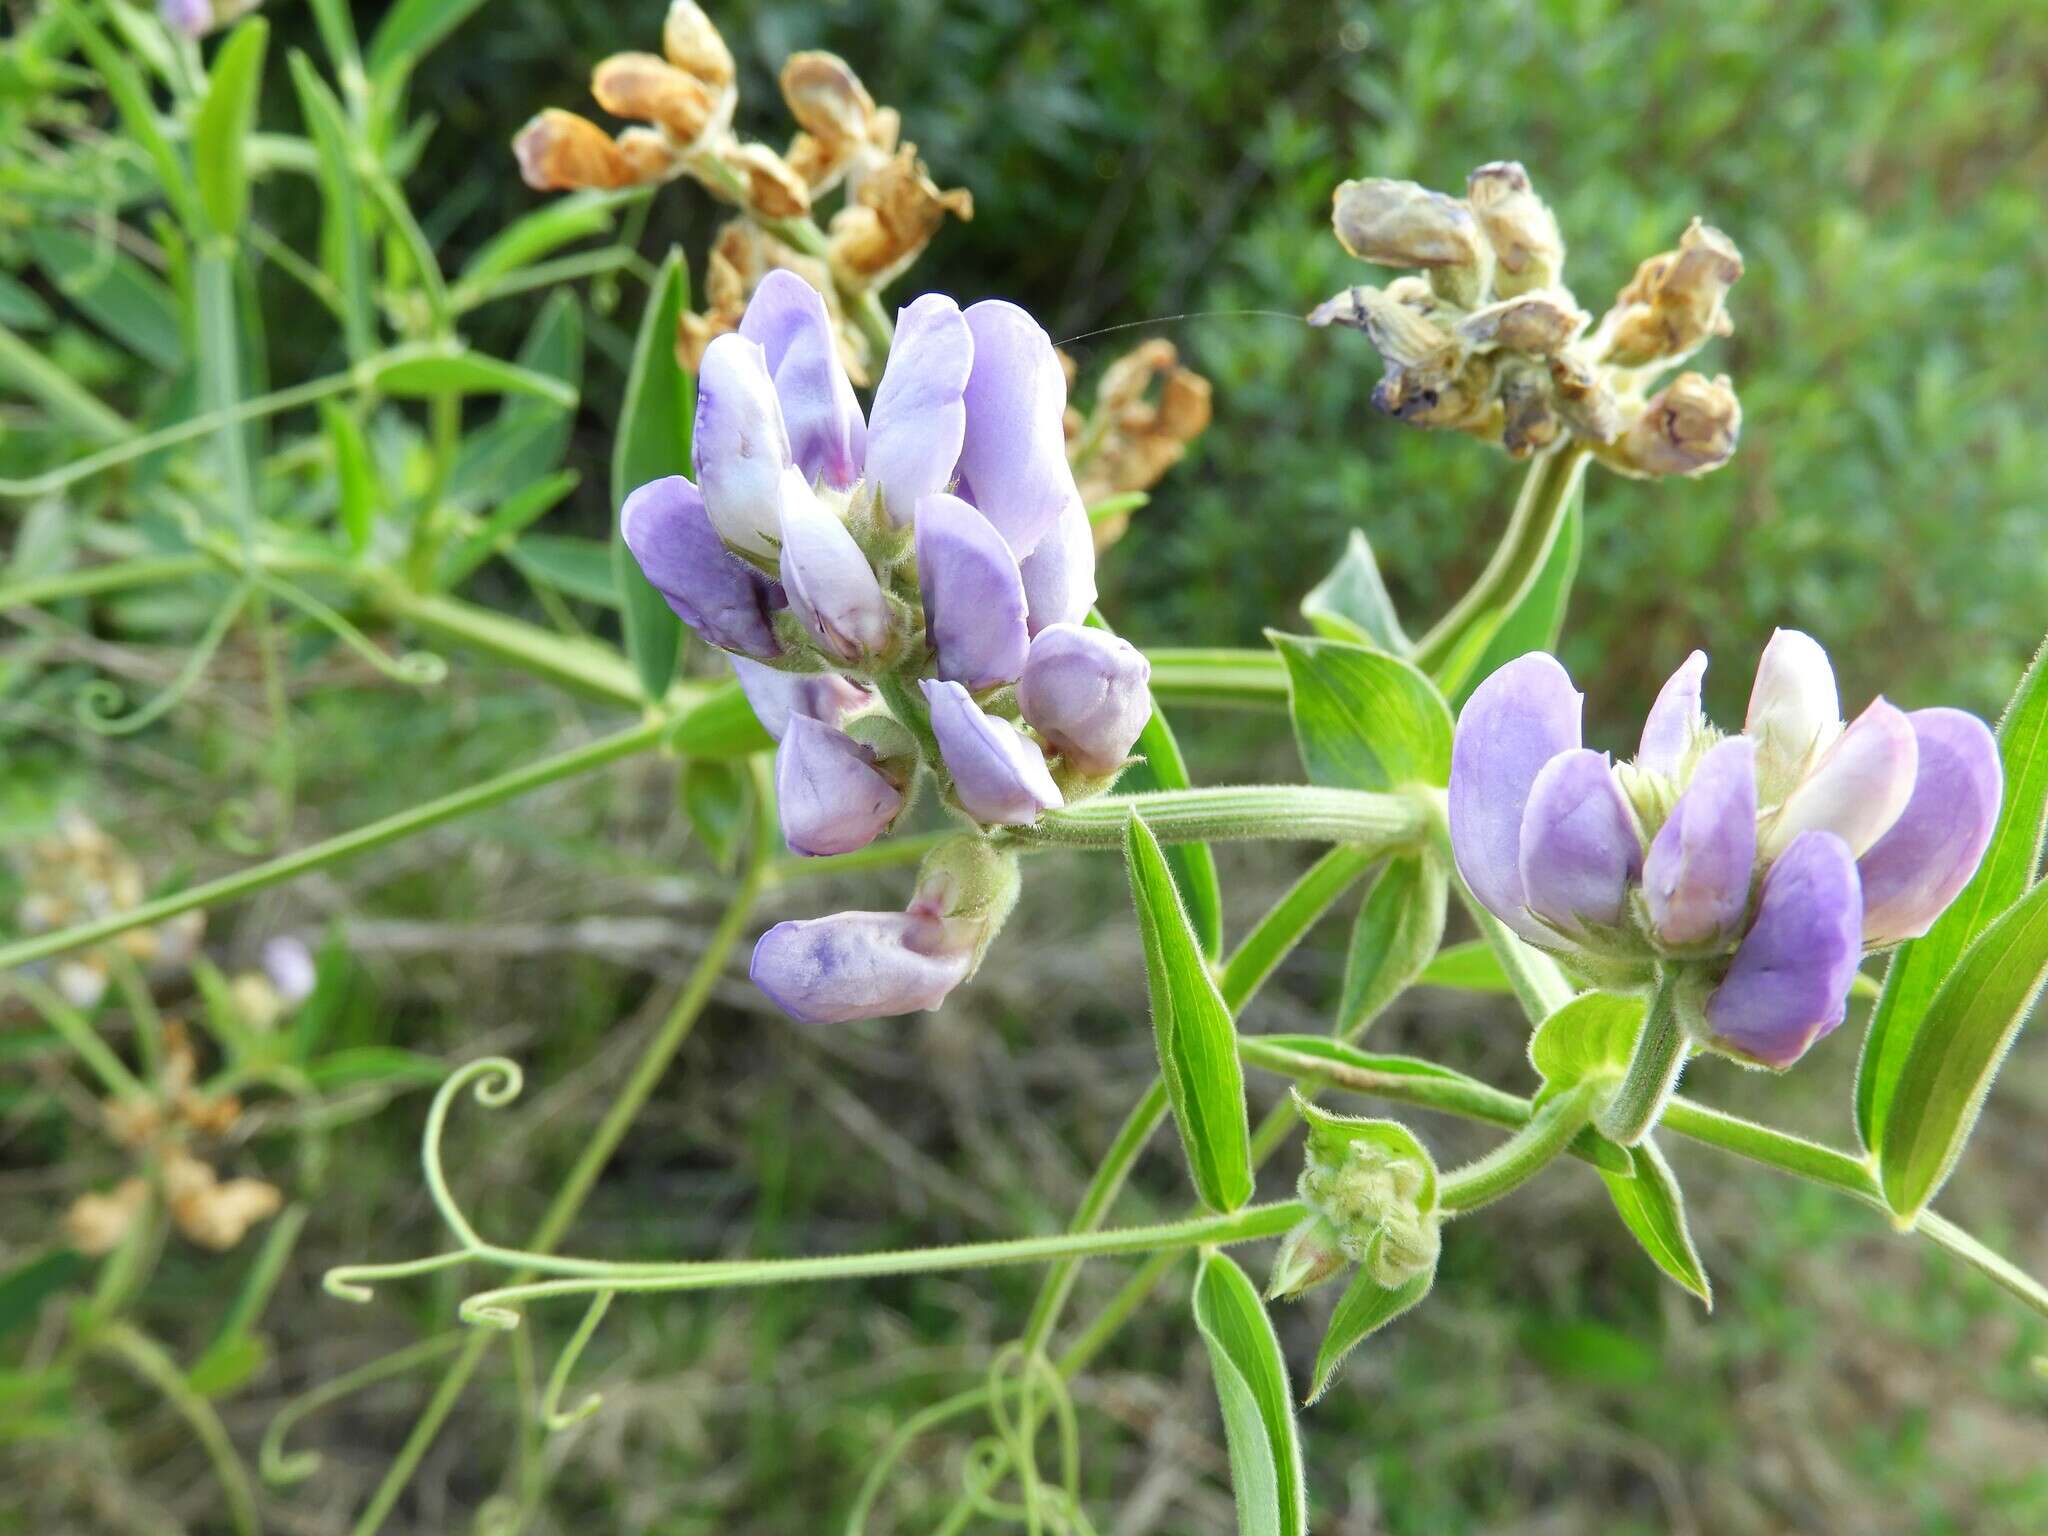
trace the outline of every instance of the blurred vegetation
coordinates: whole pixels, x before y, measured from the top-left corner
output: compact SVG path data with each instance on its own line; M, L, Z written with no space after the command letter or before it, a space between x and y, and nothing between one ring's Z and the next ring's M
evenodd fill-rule
M1481 160L1520 157L1561 214L1580 296L1593 304L1700 212L1745 248L1734 335L1702 360L1736 379L1747 424L1735 464L1698 484L1591 482L1586 552L1563 652L1616 734L1691 645L1713 650L1712 706L1734 718L1768 629L1797 623L1834 651L1847 696L1997 708L2039 634L2048 562L2048 385L2035 355L2048 318L2048 13L2026 0L1944 7L1832 3L1348 5L878 1L716 7L742 67L742 123L780 134L773 66L795 47L841 51L978 216L942 234L912 284L1024 301L1090 370L1142 335L1167 334L1217 385L1216 423L1106 563L1104 607L1141 642L1252 644L1366 526L1406 613L1435 611L1478 569L1518 475L1484 448L1380 420L1364 402L1379 365L1361 336L1312 333L1289 317L1364 274L1327 233L1331 185L1367 173L1455 186ZM2048 1342L1986 1286L1890 1240L1871 1215L1685 1148L1673 1154L1720 1302L1707 1320L1624 1241L1590 1177L1548 1179L1451 1244L1434 1303L1376 1342L1305 1422L1320 1530L2019 1536L2048 1528L2048 1393L2031 1364ZM1153 1069L1118 871L1073 857L1034 882L994 964L939 1015L823 1033L791 1029L733 974L577 1223L572 1246L621 1258L873 1248L1054 1228ZM322 1050L517 1055L531 1087L513 1111L459 1110L449 1158L472 1211L506 1234L536 1218L703 941L722 891L673 815L673 770L650 760L516 804L246 904L213 926L213 952L247 959L268 932L330 933L317 1006ZM463 1532L518 1510L527 1529L769 1534L828 1529L900 1422L980 1375L1023 1320L1037 1275L1009 1272L619 1305L578 1376L608 1396L595 1420L548 1441L515 1409L574 1321L551 1311L491 1356L388 1529ZM211 684L156 733L112 742L64 728L65 690L97 654L61 630L6 632L9 724L0 823L16 829L83 802L163 881L228 861L217 786L265 754L260 657L231 646ZM293 1394L453 1324L453 1285L390 1286L364 1311L319 1293L327 1264L436 1242L414 1163L424 1096L397 1075L341 1092L332 1168L262 1326L264 1351L217 1409L245 1452ZM519 675L469 665L424 697L395 692L312 645L293 659L297 843L348 828L577 739L589 713ZM541 105L582 107L595 58L657 41L661 9L495 0L424 63L411 97L437 123L406 186L450 272L538 198L518 184L506 143ZM11 1399L48 1330L0 1306L0 1529L225 1530L208 1459L175 1412L116 1369L67 1383L60 1401ZM1080 1389L1089 1497L1105 1531L1216 1532L1231 1527L1213 1400L1174 1280ZM74 1193L117 1176L123 1159L0 1057L0 1245L33 1251ZM277 1530L346 1531L431 1391L432 1366L313 1415L292 1438L326 1457L314 1479L261 1497ZM140 360L60 290L67 263L0 185L0 256L51 315L34 342L64 373L124 407L186 387L169 357ZM1956 1213L2039 1269L2048 1072L2023 1042L1971 1160L2000 1187L1959 1189ZM562 454L583 483L541 526L551 534L605 536L612 421L642 292L588 303L584 401ZM1520 1086L1520 1033L1490 1000L1417 994L1382 1025L1384 1040ZM205 1350L252 1258L170 1251L137 1320L189 1361ZM1840 1140L1854 1021L1792 1080L1712 1076L1714 1097ZM294 324L301 293L265 264L246 307L266 317L258 374L295 382L342 365L331 327ZM1276 717L1208 717L1185 732L1199 777L1293 776ZM1318 1028L1343 962L1334 923L1256 1006L1251 1028ZM922 1439L891 1486L896 1529L929 1531L958 1495L960 1437ZM8 525L16 571L81 538L121 505L37 512ZM640 249L702 251L718 215L686 186L654 199ZM124 599L115 628L139 645L188 632L206 607L172 594ZM303 179L277 177L262 210L278 246L314 250L319 204ZM483 306L466 326L481 350L516 355L541 310L530 295ZM1281 859L1230 854L1236 928L1293 873ZM1182 1179L1162 1144L1134 1180L1131 1221L1178 1211ZM309 13L274 0L272 53L323 54ZM48 462L48 441L0 427L0 473ZM289 76L271 68L261 121L299 129ZM1297 1364L1313 1349L1324 1302L1281 1316ZM531 608L530 588L500 564L471 594ZM1072 1317L1109 1298L1125 1269L1091 1266ZM761 920L829 906L814 886L773 897ZM78 208L139 195L114 162ZM418 442L377 445L418 481ZM875 879L830 894L878 905ZM1480 1142L1431 1121L1447 1152Z

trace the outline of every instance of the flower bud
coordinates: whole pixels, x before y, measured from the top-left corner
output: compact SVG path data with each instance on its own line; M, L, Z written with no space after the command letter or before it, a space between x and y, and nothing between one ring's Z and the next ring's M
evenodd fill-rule
M620 515L621 536L645 576L677 615L709 643L732 653L773 658L779 650L769 615L770 585L759 572L732 554L713 527L698 489L681 476L670 476L644 484L628 496Z
M1289 1231L1283 1238L1275 1256L1265 1294L1265 1300L1292 1299L1338 1275L1352 1262L1342 1247L1337 1229L1327 1218L1312 1214Z
M755 985L791 1017L801 1023L836 1023L935 1008L971 973L981 923L914 912L844 912L816 919L780 922L761 937L751 959L750 976Z
M159 0L158 10L161 21L169 28L191 39L201 38L214 28L216 21L211 0Z
M1704 1006L1709 1047L1777 1070L1791 1066L1816 1041L1841 1024L1862 948L1862 901L1855 863L1846 844L1831 832L1809 831L1796 838L1780 855L1765 878L1754 919L1727 972Z
M1493 290L1504 298L1557 283L1565 258L1565 246L1553 212L1533 190L1525 169L1515 161L1499 161L1478 167L1468 178L1467 200L1496 256Z
M921 863L916 890L908 910L932 916L974 922L984 929L981 947L998 931L1013 909L1021 888L1019 861L1015 852L996 849L981 837L964 835L946 839Z
M730 334L714 338L705 349L699 380L692 448L699 486L711 524L726 543L745 554L772 559L779 542L784 475L794 463L790 443L764 350L747 337Z
M1626 367L1676 362L1696 350L1713 336L1728 334L1732 328L1725 307L1726 294L1744 271L1740 253L1726 235L1695 218L1682 237L1677 250L1648 258L1617 297L1615 309L1601 326L1606 338L1604 361Z
M1757 848L1757 808L1753 742L1738 736L1722 741L1703 756L1654 840L1643 866L1642 882L1649 919L1659 941L1674 947L1717 945L1733 936L1747 909Z
M1045 810L1065 803L1039 750L1006 721L984 714L958 682L925 680L919 683L930 709L932 730L961 808L983 825L1030 825Z
M669 63L711 86L724 87L733 83L735 72L733 57L719 32L695 0L672 0L665 17L663 32L663 48Z
M1440 1252L1440 1219L1434 1204L1435 1173L1425 1148L1403 1128L1390 1122L1361 1121L1317 1111L1311 1118L1304 1169L1298 1183L1298 1195L1311 1212L1329 1222L1346 1257L1364 1266L1378 1284L1393 1289L1434 1268Z
M965 396L973 364L974 340L966 318L950 298L928 293L900 310L884 372L874 397L864 471L891 523L899 527L911 521L921 499L952 484L966 429Z
M1148 660L1130 644L1110 634L1071 623L1058 623L1041 630L1031 643L1018 688L1019 706L1026 720L1074 766L1090 776L1106 777L1120 770L1151 715Z
M614 189L631 184L633 175L615 143L600 127L573 113L550 107L528 121L513 139L513 151L525 183L537 192L588 189Z
M1031 642L1026 626L1026 597L1016 559L996 529L980 512L955 496L934 493L918 499L915 514L915 545L929 642L935 655L938 677L963 684L969 692L979 692L1018 678Z
M624 51L600 61L592 73L591 94L600 106L614 116L659 124L682 146L694 143L714 119L717 104L711 85L649 53Z
M865 688L833 672L803 674L781 671L737 653L727 657L746 697L762 727L776 741L784 739L791 716L805 716L836 728L846 715L871 703L874 696Z
M1734 455L1740 435L1742 409L1726 375L1710 380L1696 372L1683 373L1649 399L1604 462L1635 477L1700 476L1720 467Z
M1370 178L1341 182L1333 197L1333 226L1338 239L1352 256L1389 267L1463 271L1475 296L1484 287L1479 275L1488 255L1474 211L1466 203L1408 181Z
M1933 707L1907 715L1917 740L1917 768L1912 797L1896 822L1858 861L1864 908L1864 943L1875 947L1923 935L1977 871L1996 824L2002 796L2002 767L1995 738L1981 720L1960 710Z
M904 807L903 794L876 768L874 755L840 730L802 715L791 715L776 755L776 789L782 831L791 852L805 857L849 853L866 846L885 830Z
M1836 679L1824 648L1803 632L1780 628L1775 631L1760 657L1746 714L1744 733L1757 742L1757 778L1760 801L1768 805L1782 801L1810 764L1842 732L1842 721Z
M1646 718L1634 763L1636 769L1657 774L1676 782L1705 724L1701 703L1702 680L1709 661L1705 652L1694 649L1664 685Z
M894 639L894 614L871 565L841 518L825 506L803 481L801 472L792 467L783 477L780 571L791 609L828 655L848 664L867 665L890 650Z
M866 141L876 108L872 97L850 66L836 55L821 51L802 51L790 55L781 70L779 82L783 96L793 118L809 134L827 146L836 146L849 141Z
M1518 834L1519 871L1527 907L1554 928L1570 935L1589 927L1618 927L1626 913L1629 890L1642 868L1641 835L1605 754L1578 747L1560 753L1547 762L1532 782Z

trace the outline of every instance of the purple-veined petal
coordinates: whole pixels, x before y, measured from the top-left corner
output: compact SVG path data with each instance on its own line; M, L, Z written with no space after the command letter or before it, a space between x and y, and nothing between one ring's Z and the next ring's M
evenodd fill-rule
M1743 730L1758 743L1757 775L1764 803L1775 803L1808 760L1833 740L1841 725L1839 696L1832 667L1824 649L1811 636L1797 630L1777 629L1759 660Z
M749 972L754 984L792 1018L805 1023L836 1023L937 1008L972 968L975 925L923 914L855 911L776 924L756 943Z
M1822 754L1776 812L1762 842L1764 857L1774 858L1802 832L1814 829L1831 831L1848 843L1852 856L1860 857L1898 820L1912 794L1917 768L1917 739L1907 715L1879 697Z
M920 684L929 705L933 732L960 805L972 818L985 825L1029 825L1044 811L1065 803L1038 748L1005 720L985 714L957 682L924 680Z
M887 828L903 806L902 792L877 770L871 753L840 730L805 716L792 714L776 755L776 794L782 829L790 852L808 857L848 853L868 845Z
M793 464L790 442L763 348L747 338L732 332L713 339L700 362L692 451L697 479L712 526L727 543L750 554L772 558L778 537L784 472Z
M770 658L780 651L769 618L770 583L758 571L730 552L713 527L698 489L680 475L654 480L630 492L620 513L622 538L645 576L682 620L712 644L728 652Z
M1019 707L1026 720L1071 763L1089 775L1106 776L1120 769L1151 715L1148 660L1129 643L1105 632L1062 622L1042 629L1032 641L1018 688Z
M980 512L955 496L940 493L923 496L915 506L915 546L928 634L939 678L960 682L974 693L1016 679L1023 668L1030 640L1026 627L1026 601L1021 575L1007 544Z
M738 334L760 346L779 401L793 459L809 481L848 489L861 474L866 428L848 376L838 356L833 327L822 296L808 282L787 269L773 269L762 278L739 323Z
M2003 793L2002 768L1995 737L1981 720L1963 711L1932 707L1908 714L1917 742L1917 769L1911 798L1897 820L1859 860L1864 907L1864 940L1869 945L1891 944L1923 934L1975 874L1994 829Z
M1063 419L1066 396L1064 375L1048 335L1021 307L1002 301L988 300L969 307L964 318L973 336L972 368L965 391L966 421L958 470L973 484L974 502L1002 534L1020 560L1031 553L1078 494L1066 455Z
M746 697L762 727L778 742L784 737L791 715L805 716L836 727L847 714L872 702L871 691L836 673L789 673L737 654L727 656Z
M1605 754L1579 747L1552 756L1532 781L1519 832L1518 863L1526 907L1555 928L1570 934L1585 925L1618 926L1626 911L1628 892L1642 865L1641 839L1634 818Z
M1705 945L1734 936L1746 910L1757 852L1755 743L1739 735L1723 740L1702 757L1651 846L1643 869L1643 888L1652 926L1663 943L1678 947Z
M866 476L879 490L886 513L899 526L910 521L920 497L945 490L952 483L964 436L966 420L965 394L974 356L973 335L953 299L928 293L900 311L886 367L875 395L867 446Z
M1096 557L1091 524L1077 493L1052 528L1020 566L1027 602L1027 625L1032 636L1055 623L1082 623L1097 600Z
M1448 798L1449 830L1458 869L1475 896L1499 918L1527 938L1547 943L1555 940L1526 914L1520 863L1520 830L1530 789L1544 765L1560 753L1580 747L1582 700L1562 666L1550 655L1534 651L1504 665L1476 688L1462 709L1456 726Z
M1830 831L1806 831L1789 845L1765 878L1754 919L1719 987L1710 995L1704 1012L1716 1046L1775 1069L1790 1067L1815 1042L1841 1023L1862 948L1862 899L1855 863L1846 843Z
M1703 722L1701 703L1702 680L1709 661L1704 651L1694 650L1664 685L1647 716L1634 765L1676 780L1691 744Z
M859 663L886 650L892 637L893 615L873 569L843 521L820 501L794 468L785 475L781 523L781 576L791 609L828 654L846 663Z

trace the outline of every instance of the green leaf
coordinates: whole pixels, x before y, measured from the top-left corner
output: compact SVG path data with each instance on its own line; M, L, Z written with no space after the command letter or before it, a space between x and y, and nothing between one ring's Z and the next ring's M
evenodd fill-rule
M1126 827L1125 848L1134 903L1145 952L1148 986L1161 1072L1196 1190L1204 1205L1222 1213L1240 1208L1253 1194L1247 1106L1233 1023L1194 932L1159 843L1140 817L1133 813Z
M1656 1266L1679 1285L1696 1296L1712 1311L1712 1289L1693 1241L1679 1189L1665 1158L1648 1137L1633 1148L1634 1176L1599 1170L1618 1215Z
M239 232L248 202L247 143L253 131L268 36L268 22L258 15L240 22L213 58L210 85L194 119L192 134L193 167L201 203L215 232L231 238Z
M113 43L82 8L72 7L64 19L116 107L127 135L148 153L166 197L189 235L198 232L203 214L188 167L165 132L148 85L125 49Z
M1240 1536L1307 1536L1306 1484L1285 1364L1274 1329L1254 1285L1234 1261L1220 1252L1205 1253L1194 1286L1193 1308L1196 1325L1208 1349L1224 1426Z
M638 188L612 192L586 191L555 199L520 217L487 242L463 268L459 286L474 291L494 280L529 266L572 242L612 230L619 206L645 198L647 191Z
M1369 644L1392 654L1405 656L1413 645L1400 624L1365 533L1354 528L1336 566L1301 600L1302 615L1323 638Z
M1383 1286L1371 1275L1376 1254L1369 1248L1365 1262L1359 1265L1332 1315L1316 1357L1306 1403L1311 1405L1325 1394L1342 1362L1364 1339L1422 1301L1432 1286L1435 1273L1433 1268L1417 1274L1396 1287ZM1373 1247L1382 1239L1375 1235Z
M405 358L385 365L372 376L375 387L391 395L403 397L427 397L449 394L529 395L565 408L575 405L578 392L560 380L484 354L468 352L455 352L440 355Z
M309 1084L324 1094L359 1086L411 1087L436 1086L448 1077L448 1062L421 1053L392 1046L363 1046L339 1050L313 1061L305 1070Z
M1203 953L1214 963L1222 958L1224 933L1221 894L1212 852L1206 843L1176 843L1166 854L1185 899ZM1165 714L1155 701L1153 712L1133 749L1140 760L1124 772L1118 788L1133 793L1150 789L1169 790L1192 788L1192 781L1176 736ZM1114 632L1098 611L1091 611L1086 624L1109 633Z
M55 322L53 313L40 297L7 273L0 271L0 324L20 331L37 331L49 328ZM33 241L38 231L33 228L27 233L33 250Z
M1442 948L1417 979L1416 984L1463 990L1504 994L1512 992L1513 987L1491 946L1481 938Z
M621 597L613 578L612 552L608 543L574 536L531 534L505 550L508 559L527 577L573 598L613 608L618 607Z
M371 350L375 339L370 236L359 179L352 160L350 123L334 93L304 53L294 50L288 57L288 67L300 104L301 114L318 159L317 177L323 209L320 243L322 268L341 294L344 327L350 358L362 358ZM322 9L322 28L328 31L330 20ZM353 41L350 33L342 41Z
M391 92L427 53L482 6L483 0L401 0L388 12L372 36L367 58L367 70L382 92Z
M368 444L359 424L346 408L333 401L321 402L320 415L334 460L337 483L339 522L353 552L360 555L368 548L377 514L378 484Z
M1583 547L1583 492L1575 492L1548 555L1529 591L1506 617L1483 652L1450 694L1453 708L1459 707L1477 685L1501 666L1527 652L1553 650L1561 634Z
M1359 1037L1375 1017L1421 975L1438 949L1444 929L1449 888L1447 868L1434 853L1424 852L1389 859L1363 901L1352 932L1334 1032L1348 1040Z
M5 1336L33 1322L47 1299L68 1285L87 1269L87 1262L81 1254L69 1247L56 1249L27 1260L0 1274L0 1336Z
M614 577L622 600L625 647L646 694L657 700L667 691L675 672L681 641L681 622L641 572L619 534L617 513L632 490L650 481L689 470L695 385L675 360L676 323L688 300L688 278L680 250L672 248L656 276L637 338L616 438L612 471Z
M1967 1142L1999 1066L2031 1011L2048 973L2048 882L2040 882L1979 935L1944 982L1919 1025L1895 1085L1878 1145L1879 1175L1888 1206L1903 1221L1911 1222L1939 1191Z
M1333 787L1386 791L1413 784L1441 786L1448 782L1452 736L1452 717L1432 684L1412 664L1361 645L1268 633L1288 668L1290 707L1302 760L1312 782Z
M186 361L186 342L176 300L167 284L108 239L90 239L63 225L46 222L32 225L23 233L28 249L51 283L89 318L141 358L170 374L182 370Z
M679 783L680 802L694 832L719 870L730 873L746 843L752 805L751 778L742 764L732 759L690 759L684 764Z
M1545 1018L1530 1039L1528 1053L1532 1065L1545 1081L1538 1102L1585 1080L1625 1074L1644 1019L1645 999L1639 995L1592 991L1581 994Z
M2048 643L2044 643L2018 686L1997 731L2005 788L1999 818L1978 872L1926 934L1903 945L1894 954L1868 1028L1856 1085L1856 1119L1863 1146L1878 1148L1900 1075L1936 994L1972 940L1999 914L2016 902L2033 881L2048 820Z
M271 1351L267 1341L260 1335L244 1332L220 1339L207 1349L186 1373L187 1386L204 1398L215 1399L229 1395L247 1382L269 1362Z
M526 485L511 494L478 526L444 554L438 568L437 584L444 589L456 587L502 547L508 549L524 530L555 507L581 480L574 470L563 470ZM598 601L616 607L617 595L610 585L609 551L605 551L605 593Z
M490 422L464 439L451 475L450 498L473 509L491 506L558 469L572 432L573 412L552 401L515 397L505 399ZM581 387L584 361L584 323L581 305L574 293L564 288L549 296L528 332L515 361L524 369L558 380L573 391Z
M666 739L671 749L689 758L742 756L774 748L775 743L763 728L737 682L727 682L684 713Z

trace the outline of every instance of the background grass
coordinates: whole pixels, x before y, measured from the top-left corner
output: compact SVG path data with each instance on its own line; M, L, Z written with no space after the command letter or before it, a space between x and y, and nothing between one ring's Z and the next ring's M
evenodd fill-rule
M1107 563L1104 607L1140 642L1252 644L1364 525L1409 616L1432 613L1476 571L1513 493L1511 468L1473 443L1398 428L1364 405L1377 365L1361 337L1314 334L1285 318L1363 274L1326 233L1332 183L1370 172L1454 186L1480 160L1521 157L1560 211L1582 300L1596 304L1700 212L1748 253L1733 337L1706 360L1734 375L1748 418L1736 463L1700 484L1591 484L1586 557L1564 649L1607 741L1626 742L1652 689L1693 644L1715 652L1709 703L1731 720L1772 625L1808 627L1835 652L1846 696L1996 709L2040 633L2048 553L2040 336L2048 329L2048 17L2020 0L1948 7L1819 3L1347 6L913 2L719 7L743 71L743 123L779 135L772 67L793 47L835 48L893 105L943 181L974 189L977 219L942 235L912 284L1025 301L1062 337L1158 319L1217 385L1217 424ZM1568 1168L1452 1235L1432 1302L1364 1351L1305 1422L1319 1532L2035 1533L2048 1528L2048 1339L2002 1299L1845 1204L1682 1145L1673 1152L1719 1301L1712 1319L1656 1276L1613 1222L1596 1182ZM866 1249L1053 1229L1153 1068L1133 933L1113 861L1043 860L984 974L937 1015L818 1033L789 1027L733 972L573 1231L574 1250L625 1257ZM578 782L245 904L213 925L224 960L282 929L334 936L324 1043L520 1057L530 1095L509 1112L458 1111L449 1162L487 1233L515 1234L536 1218L714 922L724 885L684 843L670 769L650 760ZM389 1528L448 1533L516 1508L531 1529L780 1534L829 1529L897 1422L979 1376L1021 1324L1037 1277L1024 1271L619 1304L582 1367L605 1411L551 1441L515 1423L522 1355L497 1346ZM260 752L256 660L235 648L166 728L112 744L65 727L66 696L97 652L35 626L8 635L7 824L83 802L161 877L239 862L220 842L219 786ZM317 1291L327 1264L423 1251L438 1238L413 1165L425 1095L379 1087L346 1097L334 1168L265 1322L269 1359L220 1412L244 1449L291 1393L450 1324L456 1289L413 1283L354 1311ZM291 838L307 842L578 739L602 713L473 665L422 704L313 653L292 674L301 788ZM581 106L590 62L656 40L660 9L497 0L422 68L414 104L439 119L409 189L448 268L537 200L517 183L504 145L540 105ZM1221 1439L1180 1273L1079 1387L1091 1510L1124 1536L1230 1528ZM0 1519L47 1531L222 1529L218 1491L190 1434L156 1399L107 1371L40 1405L65 1431L0 1445ZM2035 1271L2048 1264L2041 1195L2048 1067L2023 1039L1949 1203ZM325 1466L264 1506L280 1531L344 1531L425 1400L419 1375L346 1401L299 1431ZM16 1076L0 1141L0 1244L33 1252L73 1193L116 1176L117 1155ZM1519 1023L1495 1001L1414 993L1375 1037L1525 1088ZM612 422L638 291L591 319L587 400L566 451L585 485L544 527L601 536ZM1703 1096L1843 1141L1857 1032L1852 1023L1784 1081L1702 1067ZM188 1359L215 1327L250 1251L169 1258L139 1320ZM1275 716L1185 725L1199 779L1294 774ZM1319 1028L1342 964L1333 922L1247 1014L1248 1029ZM891 1487L897 1529L928 1531L955 1496L965 1435L920 1440ZM88 323L68 317L44 340L67 371L116 397L154 387ZM657 198L643 247L701 250L716 215L685 186ZM1237 932L1290 876L1284 857L1231 852L1224 868ZM777 894L766 918L899 900L901 876ZM278 318L266 332L269 372L293 380L334 366L328 338ZM1128 1219L1178 1210L1185 1180L1163 1141L1139 1169ZM479 313L474 338L509 356L538 307L520 298ZM185 614L125 618L126 653L161 667ZM284 190L264 210L280 240L309 249L316 207ZM1280 1315L1300 1380L1328 1300ZM544 1372L574 1317L544 1308L528 1336ZM308 16L280 2L275 45L318 49ZM1084 1319L1125 1271L1091 1266L1071 1316ZM1134 329L1072 343L1087 369L1149 331ZM1423 1124L1441 1157L1483 1144L1465 1127ZM277 70L264 120L297 122ZM263 308L286 318L290 291L270 273ZM524 601L501 570L479 592ZM27 232L0 217L0 254Z

